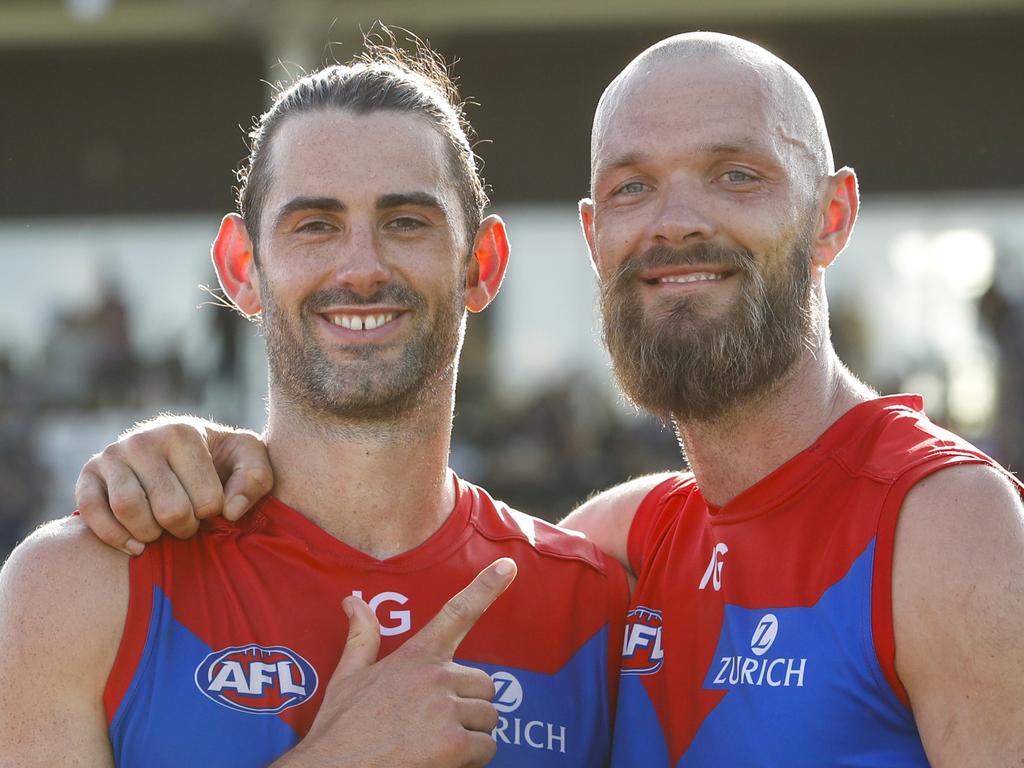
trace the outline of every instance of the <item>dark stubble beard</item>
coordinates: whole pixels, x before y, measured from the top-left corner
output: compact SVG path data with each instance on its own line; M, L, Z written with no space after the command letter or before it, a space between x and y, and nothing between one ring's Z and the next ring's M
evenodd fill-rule
M268 288L260 286L263 305L262 323L274 396L284 398L305 411L360 421L392 421L410 412L419 404L431 401L438 388L446 385L456 365L465 329L465 308L463 292L456 290L441 299L433 313L425 314L427 303L423 295L405 286L390 283L372 296L366 297L340 287L322 290L310 296L303 302L297 322L285 314ZM345 360L335 360L323 346L322 335L315 332L315 323L321 322L318 313L331 307L374 305L407 307L416 326L397 359L381 360L387 349L386 345L368 344L345 349Z
M627 260L601 288L601 307L604 337L621 390L630 401L667 421L673 417L679 422L712 422L775 389L812 341L814 322L812 303L809 240L805 235L774 274L763 274L750 251L725 249L707 243L681 250L656 246L640 256ZM655 311L646 313L640 294L642 283L636 275L643 270L670 265L707 265L712 264L738 270L742 285L737 302L723 315L708 319L701 310L705 303L701 296L681 296L660 303Z

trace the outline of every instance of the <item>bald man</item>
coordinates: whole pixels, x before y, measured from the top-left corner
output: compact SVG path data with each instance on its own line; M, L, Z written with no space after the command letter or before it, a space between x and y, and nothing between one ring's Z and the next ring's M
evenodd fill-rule
M592 151L592 195L579 206L584 231L601 285L605 336L622 389L635 403L675 424L691 472L638 479L593 498L566 520L624 563L638 579L629 613L613 752L617 766L1009 766L1024 760L1024 508L1021 484L978 450L928 421L917 396L880 397L853 377L836 356L829 338L824 276L851 236L858 209L857 179L850 168L835 170L824 120L814 94L799 73L764 49L743 40L711 33L672 37L640 54L608 87L596 111ZM152 530L153 518L137 509L110 511L102 488L148 458L119 445L89 464L80 482L82 512L109 543L123 547L131 531ZM187 467L203 454L157 430L147 444L167 466ZM220 442L261 461L259 443L240 434L209 432ZM188 498L216 496L190 468L180 472Z
M622 389L638 405L674 423L692 473L639 480L593 499L568 520L621 559L637 577L625 640L614 755L616 765L684 766L1003 766L1024 764L1024 523L1020 483L972 446L928 421L917 396L878 397L842 366L830 343L824 276L850 238L859 207L856 177L850 168L835 170L821 109L810 87L792 67L748 41L713 34L672 37L640 54L607 88L597 108L592 139L592 194L580 207L584 231L601 284L605 336Z

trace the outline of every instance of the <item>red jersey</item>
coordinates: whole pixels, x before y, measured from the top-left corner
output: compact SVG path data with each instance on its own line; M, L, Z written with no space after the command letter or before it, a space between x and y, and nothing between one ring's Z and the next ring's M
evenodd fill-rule
M625 633L613 765L658 768L664 766L927 766L908 700L895 672L891 604L892 551L898 513L909 490L925 476L952 465L995 463L975 448L926 420L919 397L899 396L864 402L847 412L808 448L720 508L709 507L691 475L682 475L658 485L641 504L629 535L629 556L638 578Z
M198 536L183 542L166 535L130 563L130 606L122 642L104 696L116 759L122 765L266 766L308 732L349 631L341 601L356 593L376 612L382 631L381 655L389 654L423 626L485 566L504 555L517 560L518 578L473 627L457 650L455 661L486 670L495 682L499 724L493 734L499 748L494 766L600 766L608 763L621 633L628 593L623 570L582 537L510 509L477 488L456 478L457 504L442 528L416 549L381 561L345 545L281 502L268 496L238 524L206 520Z

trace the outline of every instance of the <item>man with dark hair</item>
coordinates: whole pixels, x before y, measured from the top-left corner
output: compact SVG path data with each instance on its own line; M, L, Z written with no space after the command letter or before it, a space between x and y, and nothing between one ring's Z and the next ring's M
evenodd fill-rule
M480 766L594 766L608 763L618 653L628 589L622 569L583 538L511 510L447 469L457 364L468 310L483 311L500 286L510 252L502 221L481 215L486 201L454 88L436 57L377 46L351 64L307 75L282 92L257 125L239 199L241 213L225 216L211 251L222 287L234 306L249 317L260 316L271 371L268 424L264 437L274 471L274 491L240 522L211 519L187 542L165 536L134 559L99 545L77 518L41 528L15 551L0 577L0 643L5 648L0 696L0 763L23 765L211 765ZM243 472L239 487L255 498L269 490L268 472ZM151 467L133 473L152 495L158 520L164 504ZM143 490L109 483L115 507Z
M566 520L624 563L637 578L624 642L613 763L624 766L1018 765L1024 754L1024 712L1019 695L1024 671L1024 487L979 450L929 422L915 396L880 397L854 378L837 358L830 342L824 275L852 234L860 201L852 169L835 169L822 112L810 87L792 67L751 42L704 32L669 38L643 52L606 88L592 130L592 195L580 204L583 228L601 284L605 336L621 386L635 403L674 422L692 472L638 479L593 498ZM153 514L148 506L110 510L97 482L158 455L214 473L196 449L197 431L174 445L167 427L149 434L149 447L113 446L85 469L79 489L98 531L119 547L133 530L152 538ZM235 450L259 464L260 445L243 435L210 431L213 450ZM179 471L175 487L201 488L219 506L214 480L196 481ZM195 519L195 509L186 506L175 524Z

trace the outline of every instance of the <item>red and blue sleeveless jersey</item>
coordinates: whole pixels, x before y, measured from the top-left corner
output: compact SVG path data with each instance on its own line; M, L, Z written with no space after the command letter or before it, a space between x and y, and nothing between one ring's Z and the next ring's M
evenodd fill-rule
M493 734L499 748L493 766L602 766L609 762L621 634L629 592L623 570L585 539L508 508L478 488L455 478L458 503L440 530L414 550L380 561L345 545L278 500L267 497L241 522L204 521L199 534L185 542L165 536L131 561L129 607L123 637L103 696L117 765L176 766L187 765L266 766L297 743L309 730L343 649L349 626L340 603L354 593L371 605L382 625L381 656L392 652L430 620L479 570L503 555L517 560L518 578L473 627L457 650L454 661L486 670L495 682L499 723Z
M730 766L928 766L905 691L895 672L891 603L891 573L894 534L899 510L909 489L928 474L959 464L995 464L986 455L925 419L919 397L898 395L862 403L845 414L810 447L720 508L709 507L691 475L679 475L660 484L642 501L629 534L628 553L639 580L627 616L613 754L613 766L677 767Z

